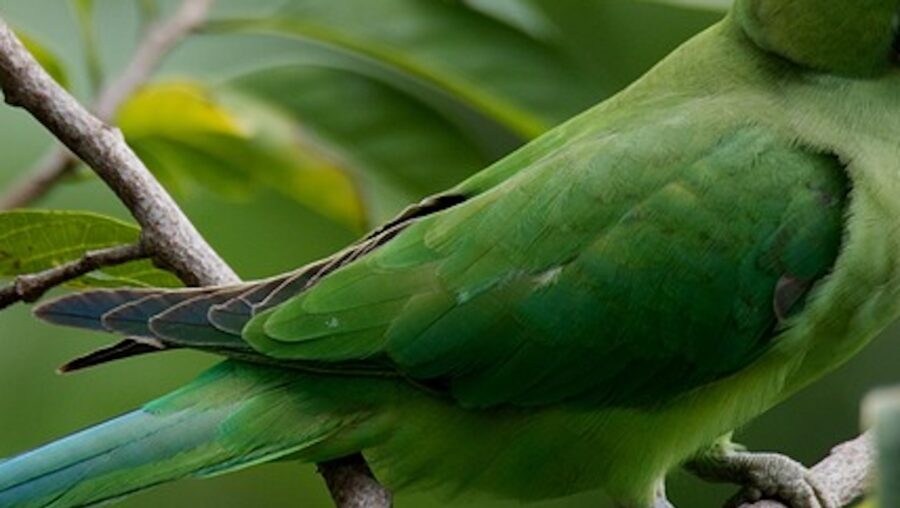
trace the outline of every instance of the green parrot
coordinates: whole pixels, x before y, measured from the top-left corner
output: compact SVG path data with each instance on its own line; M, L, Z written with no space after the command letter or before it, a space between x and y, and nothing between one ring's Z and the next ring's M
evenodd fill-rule
M623 92L583 113L444 193L426 199L340 253L286 275L230 287L169 290L104 290L69 295L37 308L38 316L54 323L118 333L127 339L63 366L68 371L142 353L187 347L223 355L228 358L183 388L136 411L0 463L0 507L79 506L106 501L178 478L217 475L273 460L325 461L361 452L380 481L392 489L434 489L452 495L472 489L529 501L601 489L623 508L669 507L662 490L667 473L685 464L707 478L740 482L756 495L779 496L796 508L835 508L834 496L799 464L781 455L747 453L729 442L729 433L850 358L900 315L900 0L737 0L726 18L689 41Z

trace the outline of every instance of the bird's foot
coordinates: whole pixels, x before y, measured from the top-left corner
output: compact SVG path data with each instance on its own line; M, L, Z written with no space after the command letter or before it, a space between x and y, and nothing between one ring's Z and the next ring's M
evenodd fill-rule
M784 455L772 453L754 453L732 450L718 450L719 453L706 455L688 464L688 468L702 478L712 481L733 483L744 486L742 490L728 502L727 507L736 508L746 503L750 504L765 499L778 500L788 504L792 508L839 508L838 504L829 490L816 479L804 465Z

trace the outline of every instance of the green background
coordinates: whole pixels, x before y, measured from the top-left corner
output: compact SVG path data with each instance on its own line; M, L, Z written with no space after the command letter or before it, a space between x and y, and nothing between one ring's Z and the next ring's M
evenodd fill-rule
M185 382L217 359L200 353L176 352L126 361L70 376L55 375L54 368L69 358L104 343L109 338L45 325L32 318L26 305L18 305L0 314L0 456L12 455L88 425L126 411ZM286 270L334 251L356 238L354 233L279 195L266 191L241 200L228 200L200 189L181 202L201 232L243 278L261 277ZM835 444L858 433L858 407L861 397L873 387L898 381L894 372L900 348L896 326L846 366L740 431L737 439L754 449L782 451L811 464ZM718 13L687 11L638 2L618 1L557 0L579 14L566 25L597 47L576 49L593 57L586 65L595 71L598 98L627 84L687 37L718 19ZM260 506L330 506L327 494L313 467L287 463L267 465L217 479L180 481L125 500L119 506L129 507ZM214 80L236 75L248 67L292 51L288 44L268 39L202 36L192 40L168 58L161 76L203 76ZM0 16L59 53L64 63L83 61L72 11L59 0L1 0ZM0 189L6 186L42 155L52 140L27 114L5 107L0 109ZM99 31L104 65L109 69L121 68L132 48L138 20L131 1L109 0L97 2ZM127 219L127 213L97 180L65 184L41 203L41 207L90 210ZM678 472L670 481L670 496L680 508L719 507L732 488L706 485ZM460 506L487 507L517 506L513 503L474 497L447 501L424 494L398 495L398 507ZM216 13L256 13L280 2L222 0ZM551 507L605 507L602 495L590 494L534 506ZM86 78L79 65L70 65L74 90L84 96Z

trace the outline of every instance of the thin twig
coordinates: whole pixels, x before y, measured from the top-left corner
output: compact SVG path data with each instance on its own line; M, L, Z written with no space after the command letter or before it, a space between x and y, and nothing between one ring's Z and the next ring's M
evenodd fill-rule
M87 252L81 258L41 272L19 276L10 284L0 289L0 310L18 302L34 302L50 289L100 268L119 265L132 261L149 257L140 242L133 244L117 246L105 249Z
M147 82L167 54L190 34L203 25L215 0L184 0L176 12L166 19L155 23L148 28L146 35L138 45L133 58L120 75L101 92L93 109L97 117L104 122L109 122L124 101ZM0 200L0 210L22 207L42 197L76 166L76 159L66 147L59 146L54 148L5 195Z
M11 186L11 190L0 199L0 210L8 210L23 207L43 196L77 166L77 159L74 158L69 150L62 146L57 146L52 149L27 173Z
M876 466L876 462L871 433L865 432L856 438L834 447L828 456L811 468L811 472L821 485L828 487L840 507L844 507L849 505L870 492L874 482ZM788 508L784 503L769 500L765 500L750 504L744 504L739 508Z
M8 104L25 108L73 152L92 168L116 194L142 227L143 246L156 261L170 268L188 285L218 285L239 283L239 278L206 242L176 204L126 143L120 131L92 115L50 77L28 52L6 24L0 19L0 84ZM357 454L338 461L321 464L319 469L329 485L333 497L340 508L382 508L391 506L391 494L374 481L362 456Z
M145 37L136 50L131 61L118 78L103 90L95 106L94 110L98 117L106 121L111 119L121 104L147 81L166 55L189 35L203 25L215 0L184 0L176 12L167 19L157 23L149 28Z

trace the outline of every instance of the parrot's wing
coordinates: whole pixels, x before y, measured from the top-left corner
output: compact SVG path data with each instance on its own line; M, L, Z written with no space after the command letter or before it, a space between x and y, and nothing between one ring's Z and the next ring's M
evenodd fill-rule
M543 404L563 401L621 405L652 403L735 372L756 359L802 306L813 285L830 271L839 252L848 187L841 163L831 155L813 153L761 128L746 127L714 137L674 125L654 125L635 132L585 138L560 149L461 205L420 218L379 248L335 270L289 301L256 315L244 330L244 338L258 351L277 360L382 365L427 386L448 391L464 405Z
M255 314L283 303L310 287L327 274L381 246L410 224L420 218L465 201L465 195L445 193L433 196L409 207L394 219L371 233L356 243L332 256L270 279L217 287L170 289L107 289L79 292L49 301L37 307L34 312L38 317L54 324L114 333L127 336L123 340L74 359L59 367L62 372L74 371L133 356L181 347L208 350L229 356L254 360L264 360L241 338L242 330Z
M77 370L132 356L182 347L203 349L229 356L270 363L270 359L255 352L241 337L242 331L254 315L279 305L307 290L328 274L379 248L412 224L425 217L451 208L492 189L539 160L555 152L560 145L591 130L591 118L585 114L562 125L449 190L416 203L354 244L330 257L269 279L216 288L95 290L76 293L46 302L35 309L36 316L52 323L126 335L126 339L75 359L62 366L61 371ZM308 362L303 362L300 368L309 368Z

